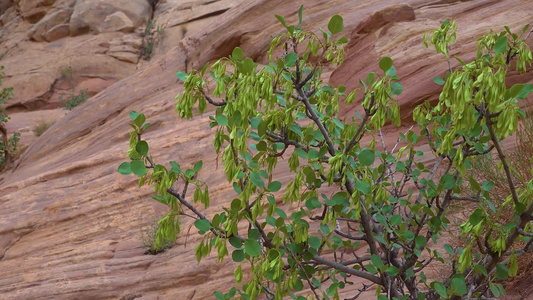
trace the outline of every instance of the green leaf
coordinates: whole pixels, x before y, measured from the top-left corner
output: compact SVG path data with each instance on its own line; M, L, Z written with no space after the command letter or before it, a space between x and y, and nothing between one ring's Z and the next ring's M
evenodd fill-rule
M242 240L239 238L235 236L233 236L229 238L229 241L232 246L236 248L240 248L242 245Z
M298 58L298 55L296 53L292 52L285 56L285 65L286 67L290 67L294 66Z
M308 243L310 247L316 249L320 248L321 244L321 239L315 236L310 236L308 240Z
M188 74L180 71L176 72L176 74L177 77L180 81L185 82L187 80Z
M443 184L443 189L448 190L448 189L452 189L455 185L455 179L453 175L448 173L448 174L443 175L440 180L440 184Z
M394 215L390 217L390 223L392 226L396 226L401 224L402 222L402 217L399 215Z
M302 19L303 9L304 5L301 5L298 11L298 16L299 22L298 20L298 25L299 27L302 23Z
M366 77L366 85L370 86L374 83L375 75L373 72L369 72Z
M210 230L212 227L208 220L204 219L197 219L194 223L195 227L200 231L206 232Z
M465 282L465 278L461 275L456 275L452 280L450 286L451 289L454 289L454 294L458 296L461 296L467 293L467 288Z
M245 253L253 257L261 254L261 247L258 241L254 239L250 239L250 238L245 240Z
M416 248L417 247L422 247L426 246L427 242L426 238L423 236L417 236L415 239Z
M123 162L118 168L118 172L123 175L129 175L133 172L132 171L130 167L130 162Z
M171 168L171 170L179 174L180 173L182 173L180 166L177 162L173 161L170 162Z
M507 279L509 275L509 269L505 266L506 265L501 263L496 265L496 269L495 278L503 280Z
M240 262L244 260L245 256L244 251L241 249L237 249L232 252L232 260L235 262Z
M506 49L507 49L508 39L506 36L501 36L497 41L494 46L495 55L505 53Z
M136 150L140 155L145 156L147 155L149 148L149 147L146 141L139 141L136 146Z
M141 127L145 121L146 119L146 118L144 114L140 114L134 119L134 123L139 127Z
M451 256L455 255L455 253L451 245L447 244L444 244L443 247L446 251L447 252L451 255L453 255Z
M498 297L500 296L500 292L495 284L494 284L490 282L489 284L491 292L492 292L493 296Z
M267 128L267 124L262 119L258 125L257 132L257 133L260 137L264 136L266 134Z
M361 180L357 180L355 184L357 190L366 195L370 195L371 193L371 189L370 185L366 182Z
M250 174L249 174L253 184L258 187L264 187L264 182L261 178L259 174L255 172L250 172Z
M142 176L146 174L147 172L146 166L145 165L142 161L136 160L132 161L131 160L130 166L131 170L134 174L138 176Z
M385 72L389 70L392 67L393 63L392 59L390 57L386 56L379 61L379 65L380 69L384 71Z
M224 300L224 298L223 294L219 291L215 291L214 294L217 300Z
M483 181L482 184L482 189L485 191L489 191L494 187L494 183L493 182Z
M372 264L377 268L379 269L379 268L383 267L383 263L381 259L378 255L374 254L372 254L371 257Z
M308 199L305 204L308 209L311 210L318 208L320 208L322 204L321 204L317 198L318 197L312 197Z
M516 97L519 99L526 99L526 98L529 94L529 93L533 91L533 85L529 84L524 84L524 86L517 95Z
M246 75L247 74L251 74L254 69L254 63L252 59L247 57L242 63L242 65L241 72Z
M441 297L446 299L447 297L447 290L445 286L441 282L435 281L430 284L430 285Z
M271 192L275 192L279 191L282 185L281 182L277 181L275 181L271 182L268 186L268 190Z
M138 116L140 114L135 111L131 111L129 114L130 117L133 122Z
M439 77L434 77L433 80L436 84L441 85L443 85L445 82L443 78Z
M389 276L394 276L398 275L399 271L397 267L393 266L389 266L386 270L386 271Z
M199 161L195 164L193 168L194 172L199 172L201 169L203 165L203 161L201 160Z
M238 61L240 61L243 57L244 55L242 49L238 47L236 47L232 52L232 58Z
M335 15L333 16L332 16L328 24L328 29L331 33L333 35L340 32L344 29L343 22L343 18L339 15Z
M278 20L283 26L283 27L287 27L285 21L284 17L280 15L275 15L275 16Z
M217 122L217 123L223 126L227 126L228 124L228 120L226 116L224 115L219 115L215 118Z
M471 185L472 190L477 191L481 191L481 187L477 181L476 180L476 179L471 176L469 178L470 187Z
M402 83L396 82L392 82L390 86L391 88L391 94L394 95L399 95L403 92L403 88L401 84Z
M358 157L359 161L359 163L363 166L369 166L373 164L375 159L375 155L374 152L368 149L365 149L360 152Z

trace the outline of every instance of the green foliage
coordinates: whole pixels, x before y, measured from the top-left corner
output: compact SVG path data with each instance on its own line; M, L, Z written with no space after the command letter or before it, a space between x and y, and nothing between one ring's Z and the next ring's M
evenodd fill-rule
M72 90L73 91L69 94L62 93L59 97L59 100L65 105L64 110L72 110L78 105L84 102L88 99L87 93L87 89L82 90L78 93L76 93L76 84L74 80L74 74L71 66L60 68L61 77L69 82ZM67 97L67 99L64 98Z
M380 129L388 122L400 126L399 106L394 97L403 91L391 58L386 56L379 61L379 71L369 73L358 89L348 92L344 86L333 86L320 79L323 63L338 65L343 62L345 37L332 38L343 29L342 17L333 15L321 37L302 28L302 12L300 7L298 25L288 25L283 16L275 16L287 31L272 39L269 55L270 62L261 68L238 47L227 57L188 73L176 72L185 89L177 98L176 110L182 118L193 118L193 108L204 113L208 104L217 107L209 125L216 130L213 145L222 160L227 180L235 191L223 209L208 217L199 210L197 202L210 206L208 184L200 179L203 162L199 161L185 172L176 161L163 166L154 162L147 143L140 138L149 126L143 113L131 112L129 160L119 165L119 173L126 175L133 173L139 177L139 185L153 185L155 192L154 199L169 206L169 212L160 222L158 233L172 241L179 232L178 216L188 210L194 214L195 226L204 240L194 248L198 262L215 250L220 261L229 256L239 264L235 270L236 286L226 294L214 292L217 299L295 298L294 292L309 288L314 299L339 299L340 290L355 291L353 296L375 285L378 299L430 299L500 295L505 292L497 281L517 272L516 258L532 249L530 221L533 211L533 182L516 190L509 175L505 178L511 190L505 205L514 207L513 223L487 218L488 210L499 210L492 203L489 193L493 182L478 183L465 175L474 158L495 151L498 162L508 175L510 170L500 145L503 139L515 132L517 119L522 114L517 103L533 90L529 84L518 84L507 90L505 80L511 59L516 58L519 72L531 63L531 53L524 41L507 30L498 34L490 33L479 39L480 48L475 60L434 81L444 87L438 102L434 107L427 102L414 110L414 118L420 128L401 133L397 144L391 150L384 146ZM450 204L472 201L477 206L461 229L471 242L458 250L444 244L444 252L435 246L451 224L448 217ZM447 45L455 40L455 22L445 22L428 42L448 57ZM341 119L340 106L354 102L356 90L362 94L363 117ZM452 270L448 279L428 281L423 271L430 262ZM293 179L284 184L275 180L273 170L285 161ZM426 143L430 145L435 163L424 165L429 158L420 150ZM352 276L363 278L371 284L353 287ZM366 255L360 257L354 249L362 246L368 250ZM283 57L274 57L274 48L283 49ZM471 180L471 189L462 188L462 181ZM243 274L242 264L250 265L249 274ZM216 87L210 93L207 89L210 79ZM182 182L180 190L173 188L176 181ZM480 228L488 228L488 234L480 235ZM518 241L525 241L523 248L515 247ZM479 254L472 255L473 247L479 247ZM336 194L325 193L336 188Z
M0 92L0 170L1 172L12 159L17 150L17 144L20 139L20 133L16 132L10 138L7 133L6 124L9 120L9 116L5 113L5 109L2 105L12 98L13 94L12 95L13 88L3 88ZM0 65L0 86L1 88L3 78L5 74L3 72L4 67Z
M68 100L64 99L65 94L60 95L59 100L63 103L65 104L65 110L73 110L75 107L84 102L88 99L88 96L86 95L87 89L82 90L77 94L76 95L76 91L73 87L72 92L72 93L67 95L67 97L71 100Z
M145 254L149 254L154 255L158 254L169 248L174 244L170 241L163 237L161 244L156 247L158 237L157 233L159 228L158 221L155 221L142 228L141 235L142 246L146 249Z

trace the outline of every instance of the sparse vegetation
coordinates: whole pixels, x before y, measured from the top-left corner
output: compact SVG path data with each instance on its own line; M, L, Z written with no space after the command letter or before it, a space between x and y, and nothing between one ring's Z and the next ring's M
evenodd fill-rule
M164 26L157 24L157 20L153 20L148 23L145 30L142 48L141 49L141 57L145 60L149 60L152 56L155 45L160 42L164 34Z
M9 116L5 113L5 109L2 105L12 98L13 94L12 95L13 88L3 88L0 92L0 171L4 170L8 164L9 164L14 160L13 156L17 150L17 143L19 142L20 136L19 132L14 132L13 136L9 138L7 131L6 124L9 120ZM3 71L4 67L2 65L0 68L0 88L1 86L4 75Z
M161 245L158 247L156 247L157 236L157 232L159 228L158 221L156 220L141 229L141 236L142 246L146 249L145 254L149 254L154 255L158 254L164 251L172 246L174 242L173 241L169 241L166 237L162 237Z
M60 68L61 77L65 80L69 81L71 88L72 92L68 94L63 93L59 96L59 100L65 105L64 110L71 110L88 99L87 93L87 89L82 90L77 93L76 90L76 84L74 80L74 75L71 66Z
M88 99L88 96L86 95L87 91L87 89L81 90L77 95L75 89L72 89L72 93L67 95L64 94L60 95L59 100L63 103L65 104L65 110L71 110L73 109L80 104L84 102ZM65 96L67 96L67 99L64 99Z
M32 130L35 135L35 136L39 137L40 136L54 124L56 123L56 120L42 120L37 123Z

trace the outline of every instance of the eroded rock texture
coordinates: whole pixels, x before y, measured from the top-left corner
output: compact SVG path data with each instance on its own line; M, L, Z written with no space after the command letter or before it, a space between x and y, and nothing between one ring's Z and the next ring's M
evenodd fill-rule
M153 8L138 0L135 5L117 5L112 10L98 6L116 1L18 1L11 6L1 1L2 12L0 32L2 60L7 76L4 84L15 88L15 98L8 105L13 118L8 124L10 131L20 130L28 147L12 170L0 175L0 299L213 299L213 290L226 291L233 283L232 262L217 263L214 255L197 264L193 250L199 239L190 219L183 219L183 233L172 248L157 256L145 255L141 242L141 228L153 222L165 209L150 199L150 187L138 189L135 176L121 176L116 171L119 164L124 161L129 139L128 113L133 110L145 113L152 126L144 138L149 140L153 156L159 162L178 161L185 169L201 158L205 166L198 176L209 182L213 207L204 212L210 216L217 208L230 203L232 190L226 183L211 146L213 132L209 128L209 112L188 121L179 119L174 110L174 98L182 89L175 76L176 71L195 68L228 54L238 45L248 56L265 63L270 38L283 29L272 15L285 15L288 22L296 22L299 4L292 1L271 0L257 1L162 1L156 6L154 18L166 26L164 39L150 63L139 63L125 56L112 55L139 47L139 38L134 36ZM326 70L334 84L345 84L352 90L368 72L378 70L379 57L391 55L405 91L399 98L403 122L408 124L413 107L424 99L435 100L439 89L431 78L445 74L447 67L444 57L422 46L421 35L448 18L457 19L459 40L451 47L451 54L468 61L475 53L475 38L491 29L501 31L506 24L516 31L532 20L533 3L528 1L425 1L419 0L389 1L305 1L304 24L308 29L325 28L331 15L341 14L345 21L344 35L350 38L344 65L337 69ZM94 97L64 116L55 109L57 89L68 90L68 75L60 71L69 66L79 86L92 89ZM28 118L36 118L37 112L58 118L57 123L37 139L31 136ZM511 74L511 81L533 82L532 71L524 75ZM279 181L288 182L287 171L282 165L274 175ZM70 17L55 17L61 7L72 9ZM386 139L395 140L397 128L390 128ZM63 32L54 36L49 32L61 25ZM354 105L346 108L347 116L359 107ZM139 7L136 12L121 10L126 7ZM366 299L376 298L372 293Z

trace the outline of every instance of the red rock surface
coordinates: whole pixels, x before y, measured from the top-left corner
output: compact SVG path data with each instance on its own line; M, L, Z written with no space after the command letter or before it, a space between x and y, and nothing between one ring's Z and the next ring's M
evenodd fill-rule
M176 71L198 66L230 53L235 46L241 47L246 55L263 62L270 38L282 29L273 16L280 13L290 22L296 21L299 4L290 1L266 0L261 1L219 1L207 6L212 1L197 1L181 8L190 10L189 20L172 22L180 18L180 10L174 10L173 1L159 4L155 14L168 22L161 48L166 51L139 65L119 61L105 54L110 39L123 37L125 33L104 33L63 38L54 42L30 42L26 34L41 11L53 11L47 6L29 5L31 12L12 16L9 24L0 29L2 43L0 49L7 49L7 55L0 63L6 66L6 86L14 86L16 96L10 109L15 115L8 124L10 132L31 126L23 114L29 110L38 110L49 105L54 86L60 76L59 67L71 66L82 87L101 87L97 94L63 117L39 138L24 140L29 147L16 163L16 168L0 174L0 299L213 299L213 290L226 291L233 282L233 262L217 263L213 256L197 264L193 250L199 239L190 219L183 219L183 233L172 248L157 256L145 255L141 242L141 228L151 223L165 208L150 200L150 187L138 189L135 177L118 175L116 169L124 161L129 139L128 113L132 110L144 112L152 125L144 138L150 142L151 153L158 162L177 161L185 168L200 160L205 161L200 177L209 183L213 207L204 212L209 216L230 200L231 192L217 163L217 157L211 147L212 136L207 113L188 121L181 120L173 110L175 97L182 89L175 76ZM376 71L379 58L385 55L392 57L405 91L399 98L404 122L408 122L414 105L426 99L436 99L439 87L431 80L435 76L442 76L447 67L444 57L422 46L421 35L429 29L436 28L447 18L457 19L459 40L451 48L451 53L467 61L475 52L475 38L491 29L500 32L505 24L515 30L532 21L533 2L527 1L425 1L322 1L305 1L304 23L307 28L327 27L328 20L334 14L343 15L345 22L344 34L350 38L345 64L336 70L329 70L333 84L345 84L351 89L370 71ZM512 75L512 80L533 82L531 71L524 75ZM286 183L288 172L281 166L274 176ZM213 12L210 22L199 20ZM396 140L392 129L387 139ZM110 87L94 78L113 83ZM348 115L358 106L345 109Z

